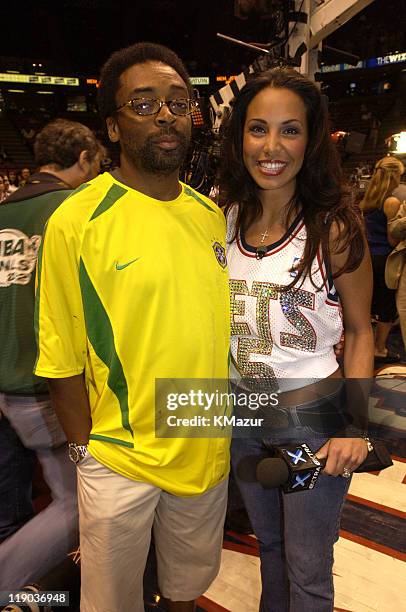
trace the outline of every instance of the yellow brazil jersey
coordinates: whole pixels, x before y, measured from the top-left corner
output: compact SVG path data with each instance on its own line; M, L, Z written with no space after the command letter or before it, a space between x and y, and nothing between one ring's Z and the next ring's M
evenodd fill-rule
M49 219L39 260L36 317L38 344L37 375L49 378L63 378L85 373L92 417L89 451L101 463L129 478L149 482L176 495L196 495L215 485L228 475L229 441L225 438L155 438L155 379L227 379L229 340L229 310L228 277L225 255L225 221L222 213L214 203L182 183L182 193L173 201L155 200L119 182L108 173L104 173L72 194Z

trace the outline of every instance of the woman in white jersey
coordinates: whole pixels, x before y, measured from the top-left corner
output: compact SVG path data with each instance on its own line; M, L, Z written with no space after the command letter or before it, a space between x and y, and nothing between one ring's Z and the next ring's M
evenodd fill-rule
M282 390L281 404L271 412L270 426L259 434L234 438L232 445L233 468L260 546L262 586L261 612L332 612L334 598L332 578L333 546L338 537L340 514L352 471L366 458L368 445L357 429L346 427L351 418L334 405L338 396L329 391L331 382L339 388L341 373L333 350L345 326L344 373L345 378L367 378L372 376L373 340L370 322L371 266L358 214L342 187L339 161L329 133L327 108L316 85L293 70L277 68L263 73L248 82L235 101L226 134L221 190L226 207L229 235L228 263L230 276L232 324L232 376L239 379L238 388L247 394L254 379L263 390ZM271 445L289 442L307 443L327 463L313 490L283 495L278 489L266 490L240 467L248 460L266 456ZM322 383L329 398L316 402Z

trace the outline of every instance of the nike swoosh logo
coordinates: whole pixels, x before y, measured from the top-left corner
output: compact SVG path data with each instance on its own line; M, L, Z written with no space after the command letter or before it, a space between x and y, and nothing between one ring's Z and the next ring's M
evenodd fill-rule
M140 259L140 257L138 257L126 263L122 264L119 264L117 261L115 266L116 268L116 270L122 270L124 269L133 263Z

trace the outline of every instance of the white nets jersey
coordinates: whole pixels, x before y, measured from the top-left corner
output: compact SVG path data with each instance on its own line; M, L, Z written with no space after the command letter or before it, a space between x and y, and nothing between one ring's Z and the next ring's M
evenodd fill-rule
M256 249L246 244L241 233L228 247L227 257L230 277L231 321L231 378L266 378L273 389L287 390L303 386L315 379L326 378L338 368L333 347L340 339L343 327L339 299L335 287L323 261L321 249L310 268L315 287L307 276L302 284L282 292L281 287L289 285L295 276L294 268L302 258L306 239L306 230L301 214L296 219L282 238L277 242L268 246L266 254L259 260L256 255ZM232 239L236 207L228 214L228 242Z

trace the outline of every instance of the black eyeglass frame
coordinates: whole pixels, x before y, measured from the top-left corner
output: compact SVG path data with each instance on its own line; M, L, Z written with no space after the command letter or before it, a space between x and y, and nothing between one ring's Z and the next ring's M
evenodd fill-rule
M191 98L178 98L171 100L167 100L167 101L156 98L138 97L139 98L134 98L124 103L118 107L116 107L115 111L118 111L127 106L129 106L137 115L142 116L148 116L157 115L160 111L163 106L166 105L171 113L176 116L186 116L190 115L193 111L193 109L198 107L198 100ZM144 101L156 102L160 105L157 110L151 113L141 113L136 111L133 105L136 101ZM180 101L188 103L190 110L183 114L175 113L171 108L171 104L175 102L180 102Z

